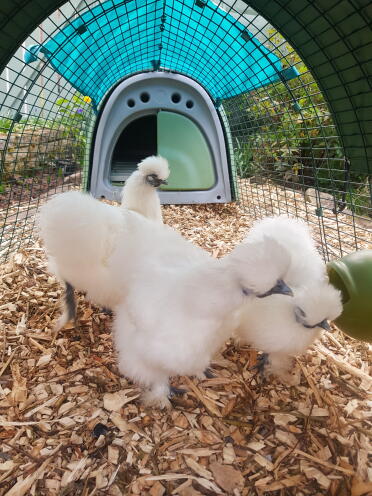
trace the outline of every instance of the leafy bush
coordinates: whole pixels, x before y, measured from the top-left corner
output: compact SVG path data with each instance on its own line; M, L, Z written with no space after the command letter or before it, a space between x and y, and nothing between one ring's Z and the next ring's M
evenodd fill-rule
M0 131L2 140L9 140L0 159L0 193L4 192L8 185L26 178L31 178L45 174L52 170L58 176L68 175L73 171L83 166L86 144L87 126L92 114L91 98L77 94L72 95L71 101L60 97L55 103L54 116L56 107L58 113L55 119L31 116L24 117L20 122L16 122L12 119L4 117L0 118ZM48 137L50 133L52 143L48 148ZM12 166L13 159L16 163ZM6 168L7 163L11 165ZM41 140L40 135L44 136Z
M84 96L77 92L70 100L63 98L58 98L56 102L60 116L60 118L56 120L64 131L65 136L75 141L74 146L75 151L78 156L81 167L83 164L83 160L86 143L87 124L91 117L92 113L91 98L88 96Z
M7 118L0 118L0 133L7 133L12 124L12 120Z
M84 96L79 93L75 93L70 100L63 98L57 98L56 104L58 107L58 111L61 115L60 122L71 129L76 129L80 130L85 124L90 114L91 108L91 98L88 96Z
M355 198L348 206L359 213L366 212L365 206L370 208L370 196L365 193L366 175L352 171L345 182L345 160L343 154L343 149L326 102L311 74L299 57L277 32L270 30L267 34L275 53L282 59L283 69L295 65L300 73L298 77L285 83L281 82L267 86L230 100L224 103L225 110L229 118L230 128L232 134L238 175L243 178L259 175L292 187L301 188L316 187L323 191L333 194L336 200L340 198L345 190L349 190L348 199L351 195ZM287 54L283 59L283 53Z

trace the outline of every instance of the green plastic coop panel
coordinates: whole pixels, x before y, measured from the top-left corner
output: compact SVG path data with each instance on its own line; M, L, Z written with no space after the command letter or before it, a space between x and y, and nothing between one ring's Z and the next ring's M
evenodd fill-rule
M180 114L169 112L159 112L157 116L158 149L158 153L167 158L172 165L172 172L168 180L168 185L163 187L164 190L206 190L211 188L216 181L213 160L209 148L203 135L199 128L188 118Z
M368 172L372 172L372 134L370 120L372 113L372 89L370 84L372 73L371 64L372 42L372 31L370 25L372 17L372 6L370 0L252 0L246 3L267 19L294 47L312 72L329 103L339 133L343 141L346 155L350 158L352 169ZM2 0L0 7L0 70L4 68L9 60L28 35L49 15L65 2L61 0L43 0L42 2L33 0Z

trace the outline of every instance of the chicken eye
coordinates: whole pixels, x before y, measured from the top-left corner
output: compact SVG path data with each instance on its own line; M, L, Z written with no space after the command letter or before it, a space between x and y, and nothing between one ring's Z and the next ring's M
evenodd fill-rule
M304 321L306 317L306 314L300 307L296 306L294 310L296 321L299 323L304 324Z
M150 185L154 185L158 180L158 176L155 174L150 174L146 176L146 180Z
M306 316L306 314L299 306L298 309L300 313L301 316L305 318Z

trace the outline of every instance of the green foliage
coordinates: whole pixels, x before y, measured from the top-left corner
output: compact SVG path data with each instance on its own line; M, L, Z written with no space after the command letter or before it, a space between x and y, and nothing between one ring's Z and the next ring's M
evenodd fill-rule
M239 140L240 139L236 139L236 145L234 151L234 160L237 172L240 177L249 177L255 174L257 172L254 170L253 159L253 155L249 146L249 142L243 146Z
M77 155L81 165L83 167L84 153L86 145L86 125L92 114L91 97L81 95L80 93L76 93L70 100L63 98L58 98L54 104L58 107L58 111L60 118L56 120L64 130L64 133L66 137L74 139L75 143L74 148L78 151Z
M372 217L371 203L372 189L372 177L370 176L365 179L365 181L356 187L350 187L348 192L346 196L346 202L350 209L354 212L359 215Z
M0 133L6 133L9 129L11 127L12 121L11 119L5 118L0 118Z
M325 99L308 69L291 47L279 34L272 30L267 33L271 47L282 60L283 68L295 65L299 72L300 76L285 83L281 82L264 87L226 102L225 109L229 118L234 144L237 170L240 177L249 177L255 175L260 175L285 185L299 188L315 187L332 194L337 200L341 197L344 190L350 186L345 183L345 164L342 145L339 139ZM348 207L360 211L360 204L370 204L370 197L353 189L353 202L349 202ZM365 179L365 175L352 172L349 179L350 184L362 184Z
M47 141L48 130L55 130L51 135L53 144L48 148L47 143L44 150L38 150L38 154L30 152L31 160L31 167L26 160L24 166L17 165L17 173L20 177L29 178L42 174L54 167L54 162L57 167L55 174L59 177L63 177L64 169L59 167L58 160L68 160L83 167L84 163L87 138L87 124L92 116L91 98L75 93L70 100L61 97L56 100L54 109L48 115L55 116L56 107L58 112L57 118L46 118L39 116L25 116L19 123L10 118L0 117L0 133L11 135L19 135L16 147L11 141L4 150L17 158L17 147L22 146L24 150L29 151L30 139L34 135L44 134ZM7 170L4 167L5 160L3 156L3 163L0 163L0 173L3 184L2 188L4 192L7 181L12 180L14 173L13 167ZM22 144L22 136L26 137L24 146Z
M79 93L75 93L70 100L63 98L58 98L55 103L58 108L58 113L61 115L58 121L64 125L71 133L75 134L83 130L87 121L91 113L91 100L88 96L83 96Z
M68 125L75 125L79 126L83 122L85 122L90 113L91 105L91 101L90 97L84 96L79 93L75 93L70 100L63 98L58 98L55 103L59 107L58 111L63 117Z

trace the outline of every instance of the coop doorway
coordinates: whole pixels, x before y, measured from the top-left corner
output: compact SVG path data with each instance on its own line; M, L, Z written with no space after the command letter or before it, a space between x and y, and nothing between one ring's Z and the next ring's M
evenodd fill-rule
M159 73L145 73L131 77L121 83L106 100L99 117L93 149L90 189L94 196L119 201L122 186L141 160L147 156L159 154L169 160L170 174L167 185L162 186L160 197L162 203L198 203L229 202L232 198L230 176L231 170L227 136L229 131L211 98L201 86L191 79L182 75Z
M113 184L124 182L131 173L135 170L138 163L147 156L158 154L167 158L171 165L171 173L167 185L163 187L163 191L188 191L207 190L213 187L216 181L216 174L211 151L201 129L189 118L174 112L159 111L155 114L141 117L131 122L124 129L117 140L112 157L110 179Z
M116 143L113 153L111 165L110 178L112 183L116 183L125 182L128 176L135 170L138 163L145 158L152 155L156 155L158 151L157 142L157 115L147 115L134 120L127 125L120 135Z

